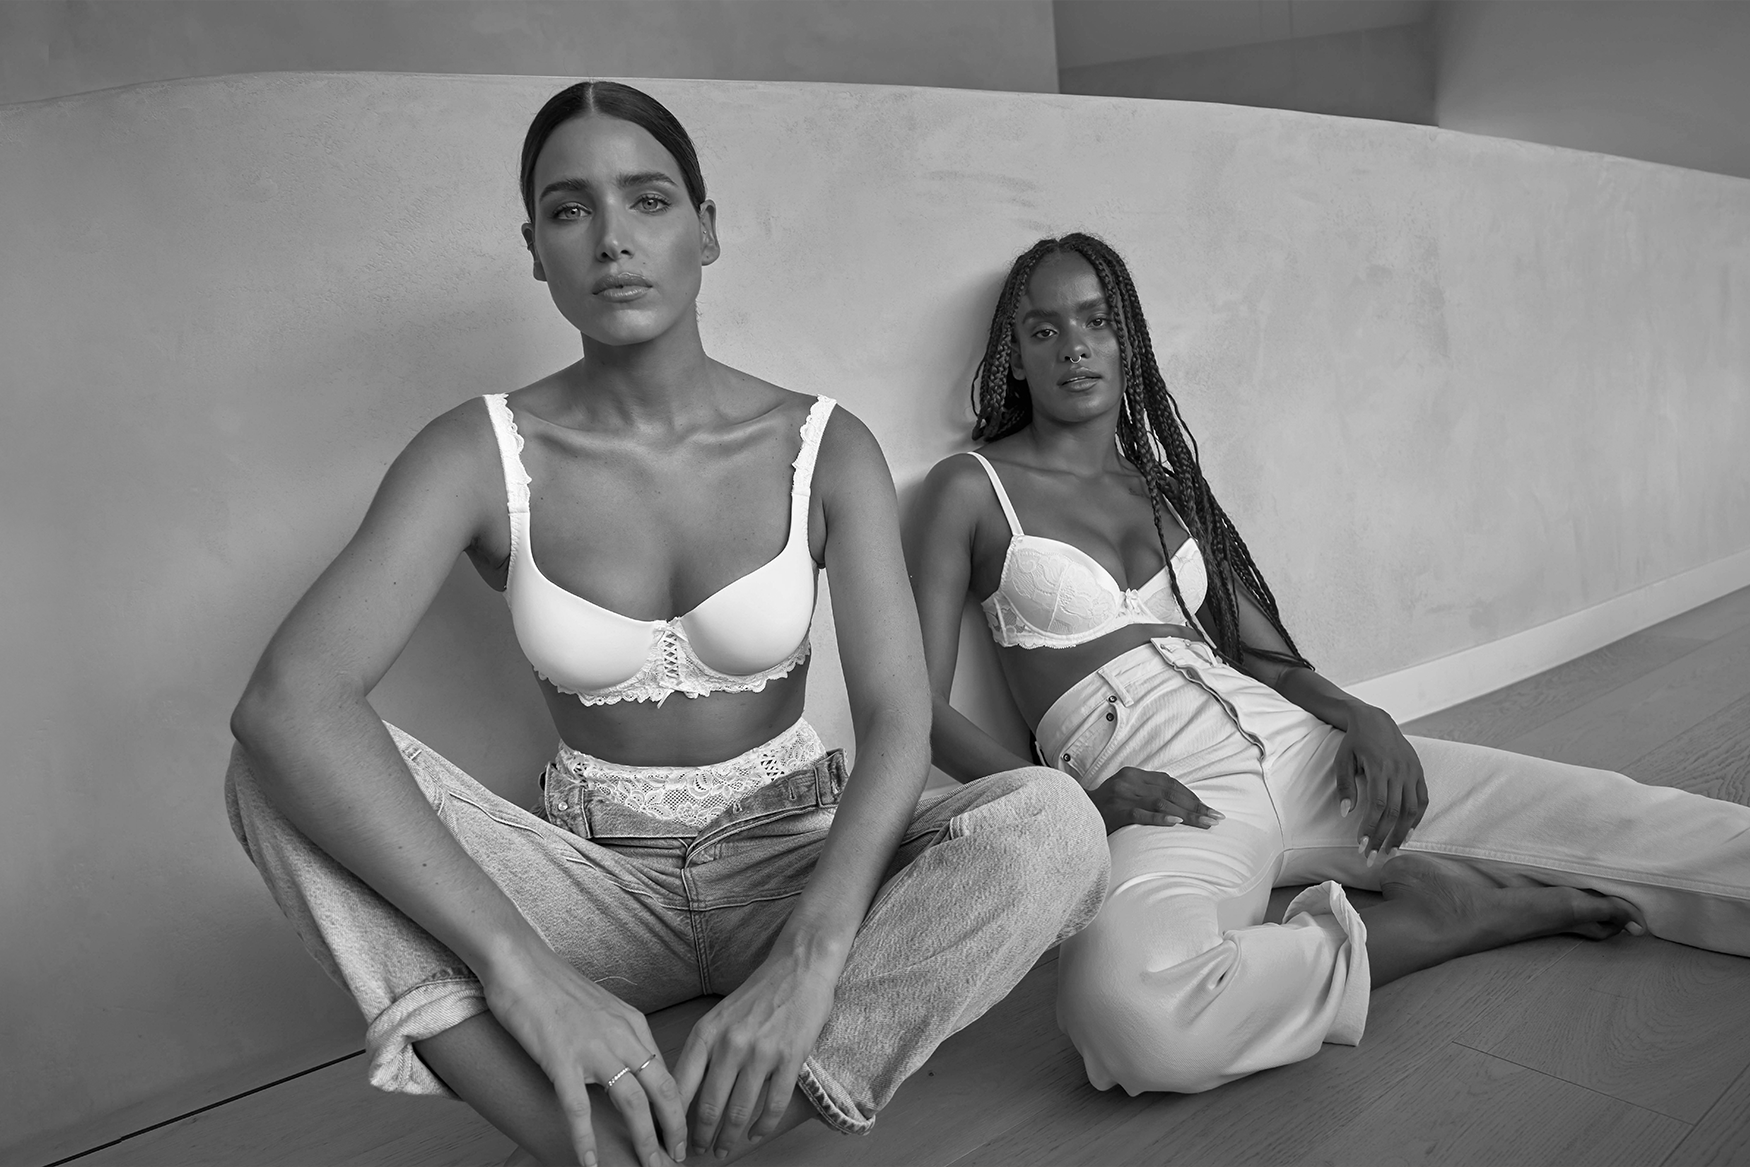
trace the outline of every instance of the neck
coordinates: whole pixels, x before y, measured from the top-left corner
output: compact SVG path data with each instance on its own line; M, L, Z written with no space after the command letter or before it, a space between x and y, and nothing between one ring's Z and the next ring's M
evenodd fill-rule
M580 412L625 423L673 426L711 407L709 389L717 365L704 351L695 314L690 313L664 334L638 344L614 345L583 338L584 360L571 368L574 375L567 379L566 395Z
M1077 422L1065 423L1036 413L1026 431L1041 464L1074 473L1099 474L1118 468L1120 461L1115 440L1118 410Z

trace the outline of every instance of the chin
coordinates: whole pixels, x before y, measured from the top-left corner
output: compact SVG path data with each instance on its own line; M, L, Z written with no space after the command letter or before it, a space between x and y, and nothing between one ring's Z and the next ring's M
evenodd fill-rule
M585 338L598 343L617 346L641 344L657 338L674 326L675 320L666 314L649 310L622 309L603 312L592 305L589 311L574 314L566 313L567 318Z
M1101 393L1061 400L1057 409L1053 411L1063 422L1080 422L1103 416L1114 411L1119 407L1120 401L1118 396Z

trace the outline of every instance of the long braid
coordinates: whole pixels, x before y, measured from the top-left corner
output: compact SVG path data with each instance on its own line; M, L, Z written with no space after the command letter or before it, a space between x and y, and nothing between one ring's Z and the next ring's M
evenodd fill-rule
M1236 668L1244 655L1295 666L1310 667L1282 623L1278 603L1233 523L1214 496L1201 469L1198 446L1160 372L1136 289L1125 264L1111 247L1095 237L1078 232L1058 239L1043 239L1015 261L998 299L985 354L973 379L974 439L991 442L1026 427L1033 415L1026 381L1011 375L1015 315L1037 264L1048 255L1068 251L1081 256L1093 267L1113 312L1122 361L1123 392L1116 434L1120 453L1137 469L1145 483L1172 590L1181 611L1189 614L1174 568L1165 519L1172 510L1201 546L1210 569L1207 601L1214 649ZM1241 585L1250 593L1290 651L1286 654L1245 644L1240 634L1238 589Z

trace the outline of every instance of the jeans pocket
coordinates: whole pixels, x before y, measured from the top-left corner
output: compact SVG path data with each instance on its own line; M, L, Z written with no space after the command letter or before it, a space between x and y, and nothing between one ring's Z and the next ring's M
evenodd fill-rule
M1086 789L1096 788L1105 776L1103 766L1121 738L1123 728L1128 717L1128 710L1115 695L1109 695L1105 701L1088 714L1072 734L1058 757L1051 760L1051 764L1071 775Z

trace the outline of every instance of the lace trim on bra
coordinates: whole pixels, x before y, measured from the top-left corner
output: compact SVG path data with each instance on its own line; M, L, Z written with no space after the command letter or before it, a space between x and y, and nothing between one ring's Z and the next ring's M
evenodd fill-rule
M789 656L771 668L749 676L737 676L721 673L700 662L687 643L684 631L671 623L659 635L654 655L632 678L605 689L583 692L563 686L536 668L535 673L560 693L573 696L586 706L603 705L626 701L654 701L660 704L676 692L691 699L717 692L762 692L769 682L785 677L809 657L811 650L811 637L806 637Z

